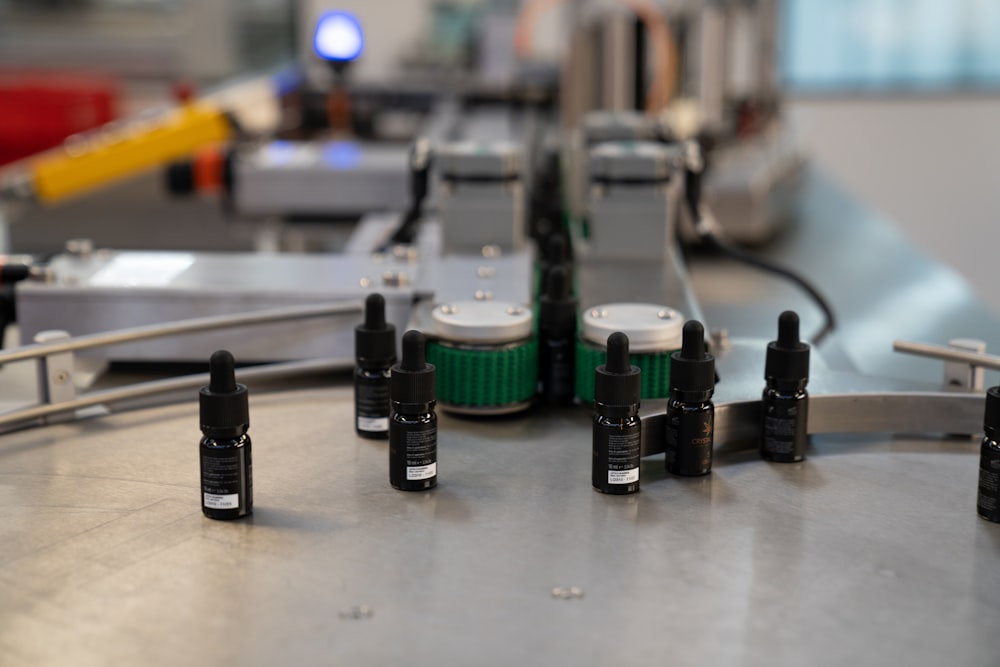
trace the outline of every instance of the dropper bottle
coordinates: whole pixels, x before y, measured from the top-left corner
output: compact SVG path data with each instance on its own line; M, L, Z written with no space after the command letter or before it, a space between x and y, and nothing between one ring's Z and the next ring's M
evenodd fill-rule
M395 326L386 323L384 297L374 292L365 299L365 322L355 328L355 350L356 366L354 374L355 429L359 436L371 439L388 439L390 408L390 368L396 361Z
M202 509L205 516L214 519L234 519L251 514L253 509L251 441L247 433L249 425L247 386L235 382L235 364L232 354L225 350L218 350L210 357L210 384L201 388L199 395L201 429L203 436L199 444Z
M575 361L577 300L572 294L569 270L563 266L556 266L549 272L545 291L540 300L539 313L539 377L542 398L548 404L567 405L572 403L575 395Z
M977 511L980 516L990 521L1000 523L1000 442L997 437L1000 432L1000 386L989 388L986 395L984 419L984 433L980 450L980 468L978 482Z
M639 491L639 474L641 450L641 423L638 414L641 390L641 370L629 362L629 340L626 334L616 331L607 338L607 362L595 368L595 414L593 424L592 447L593 451L592 482L595 489L603 493L614 494L631 494Z
M425 336L418 331L412 330L405 333L402 340L402 360L392 367L390 396L392 408L389 431L389 461L390 483L396 489L407 491L419 491L433 488L437 482L437 419L434 409L436 401L436 370L434 365L426 363Z
M714 440L714 406L711 401L715 380L714 357L705 351L704 332L703 325L694 319L684 324L682 335L682 349L672 354L670 366L670 396L666 410L666 467L669 473L686 476L698 476L711 472Z
M762 458L775 462L790 463L804 460L807 441L808 399L806 388L809 376L810 346L799 339L799 316L793 311L784 311L778 318L778 339L768 344L765 368L766 385L762 398L762 429L760 452Z

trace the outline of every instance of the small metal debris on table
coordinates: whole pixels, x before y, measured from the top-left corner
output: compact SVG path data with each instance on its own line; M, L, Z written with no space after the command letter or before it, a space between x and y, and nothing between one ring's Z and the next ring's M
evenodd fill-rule
M339 617L343 619L351 619L355 620L374 617L374 609L366 605L355 605L343 610L339 611Z
M583 589L576 586L570 587L554 587L551 592L552 598L565 600L572 599L582 599L585 594Z

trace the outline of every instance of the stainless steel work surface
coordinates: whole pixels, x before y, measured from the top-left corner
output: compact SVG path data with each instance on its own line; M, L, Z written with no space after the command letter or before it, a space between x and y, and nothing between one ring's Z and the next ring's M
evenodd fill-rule
M967 440L829 436L816 440L802 465L764 464L753 451L720 449L710 477L687 479L666 476L660 456L643 460L641 494L624 497L602 496L590 488L590 416L580 408L488 422L442 417L440 427L440 487L427 493L400 493L388 485L386 443L353 436L351 390L342 387L252 395L255 514L247 520L223 523L202 517L198 503L197 402L7 434L0 443L0 664L12 665L207 664L790 664L990 664L1000 648L1000 528L976 516L977 443Z
M601 496L590 488L590 419L587 409L539 410L507 419L440 418L440 487L427 493L403 493L389 487L386 444L354 437L351 389L342 375L323 388L267 393L250 386L256 514L229 524L203 518L199 505L197 401L0 435L0 666L75 665L525 664L978 665L997 663L1000 646L1000 527L975 515L978 442L936 436L818 435L803 464L767 464L732 443L717 443L715 468L705 479L667 477L660 454L643 460L641 494L628 497ZM942 363L892 353L893 338L942 343L955 336L982 338L1000 350L1000 318L984 309L961 279L913 249L897 231L809 172L801 200L799 225L764 252L808 274L828 295L841 319L839 331L814 354L812 387L816 395L912 388L940 389ZM771 339L777 314L788 307L801 311L804 334L819 325L818 313L796 289L723 260L694 255L689 271L708 325L728 328L735 339ZM719 400L744 401L760 396L763 348L752 358L736 340L732 353L719 355ZM20 389L6 368L0 392ZM883 423L867 412L849 423Z

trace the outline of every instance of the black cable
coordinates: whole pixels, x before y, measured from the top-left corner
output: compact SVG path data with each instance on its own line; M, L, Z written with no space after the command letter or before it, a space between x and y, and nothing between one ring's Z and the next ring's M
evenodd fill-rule
M415 238L417 225L423 217L423 205L429 190L429 176L432 159L430 144L426 139L418 139L411 149L409 158L410 176L410 206L402 217L400 222L388 240L379 250L383 252L387 251L392 245L412 243Z
M689 156L685 182L685 199L699 238L711 248L737 261L791 281L808 294L823 313L824 323L810 341L814 345L820 345L836 326L836 319L832 308L826 298L805 277L794 271L783 267L743 249L725 240L718 231L717 223L709 216L705 215L707 208L701 201L701 178L703 170L700 153L695 149L697 156Z

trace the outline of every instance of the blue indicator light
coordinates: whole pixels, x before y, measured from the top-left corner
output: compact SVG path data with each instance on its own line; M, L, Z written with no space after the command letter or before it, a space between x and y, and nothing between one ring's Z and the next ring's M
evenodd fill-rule
M364 46L364 38L361 24L355 16L343 11L333 11L322 14L317 23L313 43L315 53L321 58L335 62L349 62L358 58L362 53Z
M360 147L356 143L349 141L335 141L327 144L322 150L322 154L323 162L329 167L335 170L345 171L354 169L360 164L362 157L362 152Z

